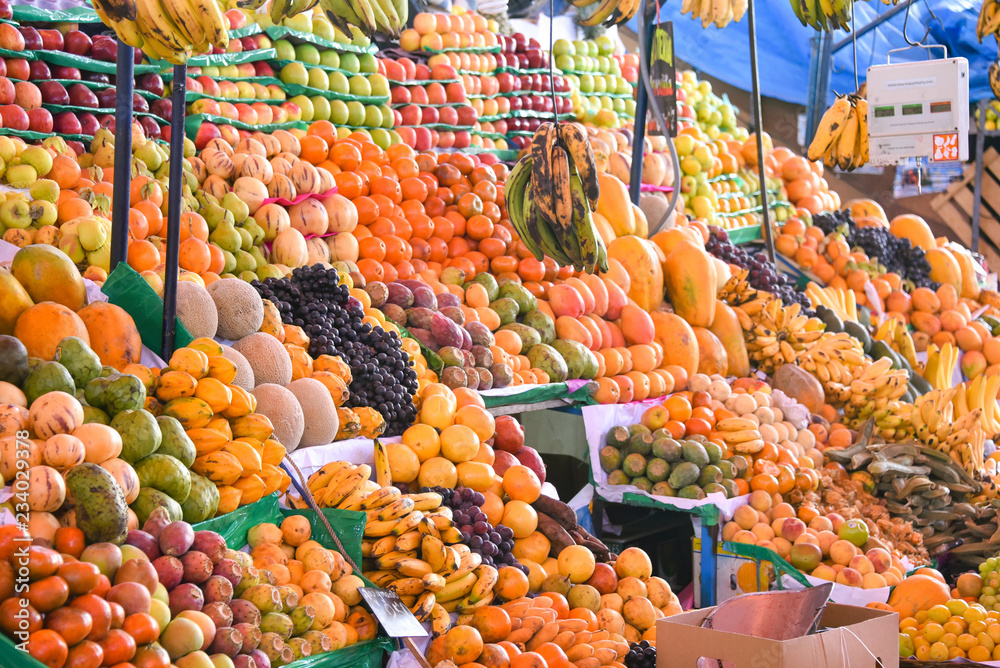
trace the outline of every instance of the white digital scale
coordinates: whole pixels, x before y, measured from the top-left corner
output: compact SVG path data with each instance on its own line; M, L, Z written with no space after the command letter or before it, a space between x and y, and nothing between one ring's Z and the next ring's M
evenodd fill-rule
M895 165L909 157L932 162L967 161L969 156L969 76L968 61L964 58L945 58L940 59L871 66L867 72L868 121L870 164L877 166Z

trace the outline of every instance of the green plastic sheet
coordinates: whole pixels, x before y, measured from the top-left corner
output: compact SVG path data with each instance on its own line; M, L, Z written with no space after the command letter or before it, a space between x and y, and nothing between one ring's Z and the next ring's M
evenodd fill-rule
M109 297L110 302L122 308L130 314L134 320L145 346L158 354L162 349L163 302L150 285L133 269L124 262L120 262L110 274L102 287L102 292ZM186 347L194 339L180 321L176 319L175 348Z
M255 503L239 508L235 511L195 525L195 530L210 530L219 533L230 547L237 549L247 544L247 532L255 525L268 522L279 524L285 517L299 515L307 517L310 521L312 532L312 538L325 547L341 552L335 542L329 535L325 527L316 517L315 510L292 510L280 508L278 502L278 494L275 493ZM324 509L324 514L346 551L346 556L359 565L362 559L361 543L364 531L366 514L362 512L333 509Z
M312 34L291 29L284 26L271 26L265 29L266 34L272 39L288 39L289 41L304 42L343 52L349 52L361 54L366 53L372 53L377 51L377 47L373 45L366 47L358 46L351 44L344 44L325 39Z
M778 575L788 575L804 586L809 587L813 586L802 573L774 551L762 546L727 541L723 543L723 548L731 553L759 561L772 563ZM777 581L780 589L780 576Z
M270 134L279 129L299 128L304 130L308 127L308 123L301 121L295 121L283 123L261 124L252 125L238 120L234 120L219 116L204 114L186 116L185 121L185 131L188 137L193 139L203 121L219 125L229 125L236 128L253 132L258 131L266 134Z
M86 57L64 52L44 51L38 51L34 54L42 60L55 65L73 67L90 72L116 74L116 63L101 61ZM160 65L150 64L134 65L134 71L135 75L156 72L160 69ZM27 58L26 54L19 57Z
M33 22L56 23L60 22L79 23L102 23L101 19L91 7L76 7L56 10L23 4L12 5L13 20L17 22Z
M566 383L550 383L532 387L516 394L511 394L496 396L482 395L486 408L491 408L516 404L528 404L539 403L555 399L569 399L575 402L586 404L594 403L592 398L591 391L588 385L584 385L572 392Z

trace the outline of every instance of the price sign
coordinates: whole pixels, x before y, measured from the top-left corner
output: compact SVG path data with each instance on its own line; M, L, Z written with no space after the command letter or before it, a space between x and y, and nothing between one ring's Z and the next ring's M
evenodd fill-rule
M653 101L660 109L666 122L670 136L677 136L677 111L676 66L674 50L673 23L669 21L656 24L653 29L649 51L650 56L649 73L653 91ZM649 128L650 132L661 134L660 126L653 119Z
M364 587L359 590L362 597L368 604L372 612L390 637L398 638L405 637L425 637L428 633L423 627L410 610L402 601L395 591Z
M931 157L931 161L955 161L959 160L960 153L958 135L956 131L952 133L940 134L933 135L933 153Z

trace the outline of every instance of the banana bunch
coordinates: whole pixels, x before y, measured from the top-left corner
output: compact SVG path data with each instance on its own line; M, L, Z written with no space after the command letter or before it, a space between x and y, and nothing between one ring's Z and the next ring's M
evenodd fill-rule
M747 0L683 0L681 7L681 14L690 13L692 19L696 20L700 19L704 29L713 24L718 28L723 28L732 22L739 22L747 10Z
M749 418L739 417L733 417L720 420L716 426L716 430L731 452L742 454L754 454L761 451L765 445L757 421Z
M717 294L718 299L733 307L746 307L747 313L756 313L775 298L771 293L754 289L748 281L748 270L743 267L734 272Z
M319 0L319 4L334 25L347 35L351 35L350 25L357 26L367 35L378 33L397 39L406 25L408 18L408 3L404 0Z
M762 305L760 298L733 308L743 329L749 358L759 370L771 375L781 365L796 362L800 353L804 352L824 335L821 321L800 313L801 306L797 302L786 308L781 299L772 299Z
M850 30L851 20L854 0L789 0L793 11L803 25L811 27L816 31L832 32L838 29Z
M806 288L806 294L810 299L814 308L821 304L834 311L842 321L858 321L858 316L855 293L851 289L836 287L821 287L810 280Z
M576 21L580 25L586 27L593 27L601 25L610 26L626 22L633 18L642 4L642 0L599 0L595 2L591 0L571 0L574 6L585 11L577 13Z
M987 431L986 422L995 424L995 417L986 415L987 411L981 408L987 388L987 380L967 392L965 387L936 390L918 397L910 414L910 420L917 438L926 445L947 454L970 474L984 470L984 454L982 448ZM1000 387L1000 376L994 387L989 389L995 394ZM978 404L969 410L969 400ZM956 414L962 410L968 410L962 416ZM996 404L994 398L992 406Z
M914 429L911 420L911 414L914 410L913 405L904 401L890 400L884 407L876 411L872 417L876 429L874 433L887 442L912 440Z
M838 167L843 171L850 171L866 164L869 159L868 104L865 98L855 94L839 96L836 101L824 114L808 149L808 160L822 160L828 168Z
M996 39L1000 34L1000 3L996 0L983 0L978 17L976 27L976 35L980 44L987 35L993 35Z
M988 74L989 84L994 96L1000 98L1000 58L991 63L988 69Z
M907 327L894 318L888 318L877 327L873 337L874 341L882 341L889 345L893 350L901 355L915 372L922 375L923 365L917 358L914 340Z
M218 3L214 0L93 0L94 8L104 23L115 31L120 41L129 46L142 49L151 59L163 60L172 64L185 64L192 53L208 53L213 46L225 50L229 43L228 28Z
M818 341L800 356L798 366L816 377L824 388L827 402L833 404L844 404L851 396L849 385L854 376L854 370L866 364L866 359L860 342L849 334L845 332L834 333L824 332Z
M929 345L927 351L927 357L922 376L936 389L947 389L953 387L953 379L955 366L958 361L959 349L950 343L945 343L939 348L934 344Z
M599 195L596 162L584 127L574 123L544 123L535 133L529 152L518 161L506 182L505 195L508 214L522 241L539 261L547 255L563 266L573 266L579 271L608 271L606 247L593 222L592 213L596 208Z
M892 369L892 359L884 357L867 365L863 364L853 368L851 378L841 385L840 396L846 396L844 403L844 412L845 424L854 428L858 428L878 411L888 408L890 401L897 401L907 392L909 384L909 375L905 369Z
M979 422L986 437L993 439L1000 433L1000 406L997 401L1000 390L1000 375L993 374L988 376L981 374L970 381L960 384L955 388L956 392L953 401L955 408L955 417L962 419L968 412L979 410Z

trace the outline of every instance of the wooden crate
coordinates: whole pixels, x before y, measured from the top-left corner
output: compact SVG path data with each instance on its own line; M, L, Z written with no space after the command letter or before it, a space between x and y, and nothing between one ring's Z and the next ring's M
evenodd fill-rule
M980 221L980 239L978 251L986 258L989 266L994 271L1000 268L1000 153L991 148L984 153ZM967 248L972 244L972 217L974 208L975 164L966 168L961 179L950 185L946 190L932 199L931 207L955 233Z

